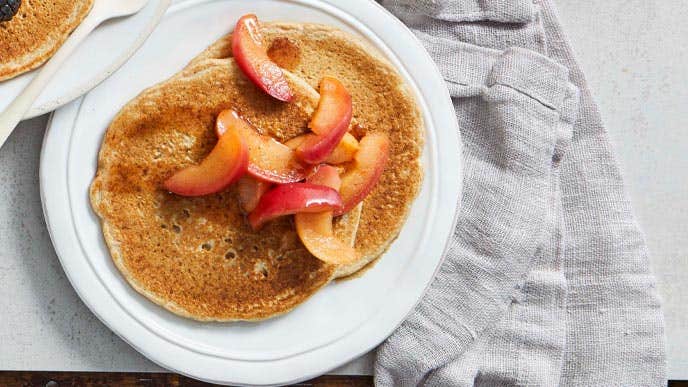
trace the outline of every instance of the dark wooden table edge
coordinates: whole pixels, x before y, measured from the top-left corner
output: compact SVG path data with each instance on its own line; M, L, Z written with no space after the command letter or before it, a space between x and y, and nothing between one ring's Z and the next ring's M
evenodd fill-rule
M191 387L212 386L212 384L198 381L181 375L170 373L140 373L118 372L78 372L48 371L0 371L0 387L29 386L53 387L76 386L115 386L119 387L140 386L186 386ZM373 376L331 375L325 375L312 380L296 384L293 386L334 387L362 387L373 386Z
M124 387L135 386L186 386L191 387L210 386L212 385L173 373L139 373L117 372L88 372L36 371L0 371L0 386L4 387L25 386L59 387L70 386L120 386ZM334 387L356 387L373 386L373 376L325 375L312 380L296 384L293 386ZM688 387L688 381L670 380L667 386L674 387Z

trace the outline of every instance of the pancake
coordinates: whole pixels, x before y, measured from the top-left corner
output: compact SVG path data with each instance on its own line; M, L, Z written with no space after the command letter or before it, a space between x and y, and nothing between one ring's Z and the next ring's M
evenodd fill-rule
M52 1L40 0L24 0L17 14L9 22L0 22L0 81L9 79L38 67L50 58L64 42L72 31L78 26L87 15L93 4L94 0L56 0Z
M422 180L422 171L419 160L423 141L422 121L414 100L401 78L390 64L358 38L326 26L276 23L264 25L264 32L269 43L271 57L282 66L296 97L292 103L284 104L265 95L241 73L232 59L228 36L224 37L197 56L179 73L170 79L143 92L122 109L108 128L100 150L98 170L90 191L92 206L101 219L104 236L115 264L133 288L156 303L179 315L203 321L260 320L288 312L335 278L352 274L378 258L398 235ZM305 132L319 98L316 88L323 75L336 76L350 90L354 103L354 134L360 139L365 133L379 131L387 133L392 143L390 161L379 183L365 201L348 214L335 219L335 234L342 240L355 246L362 255L361 261L344 267L325 264L308 253L299 240L290 216L270 222L258 233L250 229L239 209L234 187L213 195L194 198L179 197L162 190L162 182L179 169L197 163L207 155L217 141L214 133L215 116L224 109L233 108L254 124L282 142Z
M388 134L392 143L390 161L378 185L363 204L355 246L362 255L361 261L338 267L336 277L346 277L365 267L382 255L398 235L408 215L411 205L419 190L423 176L420 158L424 141L424 130L422 118L413 95L398 72L376 49L360 38L327 25L274 22L261 24L270 57L280 65L303 79L316 89L323 76L333 76L341 81L351 93L353 98L354 134L359 138L368 131L380 131ZM206 49L198 58L227 58L232 56L231 39L222 38Z

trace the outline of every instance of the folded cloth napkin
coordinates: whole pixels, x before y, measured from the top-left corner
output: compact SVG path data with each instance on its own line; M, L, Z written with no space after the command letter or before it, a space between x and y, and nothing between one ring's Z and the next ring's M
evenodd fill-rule
M560 26L551 0L382 0L382 4L409 26L421 39L447 81L464 144L464 190L458 222L441 269L421 303L396 332L378 349L375 367L375 380L377 385L488 386L657 386L666 384L663 316L643 237L635 221L600 115Z

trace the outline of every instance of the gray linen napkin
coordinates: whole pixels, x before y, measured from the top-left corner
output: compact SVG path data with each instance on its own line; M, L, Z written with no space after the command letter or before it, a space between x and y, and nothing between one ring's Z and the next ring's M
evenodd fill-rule
M635 221L597 108L557 20L551 0L382 0L382 4L413 29L437 63L450 89L465 148L465 174L461 213L443 265L422 302L404 324L378 349L375 371L377 385L424 385L645 386L665 385L664 324L654 278L650 272L645 243Z

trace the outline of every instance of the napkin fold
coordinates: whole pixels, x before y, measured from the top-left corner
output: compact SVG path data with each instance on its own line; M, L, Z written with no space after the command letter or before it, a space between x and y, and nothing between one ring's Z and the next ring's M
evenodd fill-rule
M441 269L418 308L378 350L374 373L377 385L500 385L605 385L644 386L665 385L664 323L643 237L635 221L600 115L560 26L551 0L386 0L381 3L416 32L444 76L451 94L464 145L464 190L458 222Z

